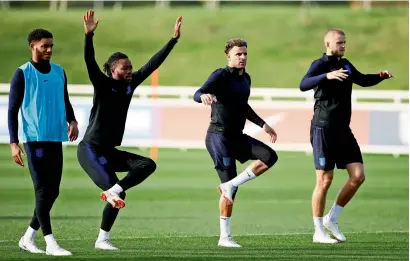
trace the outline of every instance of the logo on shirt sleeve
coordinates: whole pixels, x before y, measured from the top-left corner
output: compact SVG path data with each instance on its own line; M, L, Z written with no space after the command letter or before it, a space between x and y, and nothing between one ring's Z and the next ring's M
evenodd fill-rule
M131 86L128 86L127 89L126 95L128 95L132 94L132 90Z

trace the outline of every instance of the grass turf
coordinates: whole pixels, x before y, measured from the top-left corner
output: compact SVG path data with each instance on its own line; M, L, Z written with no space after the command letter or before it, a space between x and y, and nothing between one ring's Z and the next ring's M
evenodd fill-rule
M311 9L306 14L298 7L248 7L227 7L215 12L201 8L173 8L169 10L162 10L150 8L127 8L122 11L115 11L108 9L96 11L96 16L101 20L95 36L96 56L100 67L114 51L122 51L129 55L136 69L144 63L171 38L175 20L178 15L183 15L182 38L160 70L160 85L202 85L213 70L226 64L224 53L224 44L227 39L234 37L244 37L249 43L249 61L247 69L251 73L253 86L264 87L298 88L298 84L313 60L321 56L324 50L322 37L325 31L332 27L342 28L347 34L347 51L346 56L362 73L376 73L383 69L391 70L396 78L379 84L378 89L395 89L408 90L408 56L408 29L408 8L374 8L370 11L354 10L349 8L325 7ZM37 27L47 28L54 34L55 46L53 61L64 66L70 83L90 83L87 74L83 58L83 14L85 10L71 10L67 12L49 12L45 10L26 10L0 10L1 19L0 36L3 40L0 43L0 66L4 72L0 75L0 82L7 83L18 66L26 62L30 56L26 40L28 32ZM152 79L148 78L144 84L150 84Z
M354 199L342 213L339 221L342 229L346 234L348 241L337 245L312 244L312 224L310 200L315 178L312 166L312 156L301 153L279 152L279 160L273 169L256 179L242 186L238 194L232 221L233 237L245 247L241 249L221 249L216 246L219 231L217 177L206 151L195 150L183 152L176 150L160 150L157 171L142 184L127 191L126 207L121 211L111 234L113 243L122 250L118 252L103 252L92 249L98 232L103 204L99 199L99 191L77 163L75 147L65 147L64 173L59 197L52 211L52 222L55 235L63 247L73 252L74 256L58 260L110 260L114 259L131 260L332 260L408 260L409 247L408 234L408 156L394 158L387 155L365 155L367 180ZM56 258L20 253L17 244L29 223L34 204L32 184L27 168L20 168L12 162L8 146L0 146L0 199L0 260L51 260ZM326 211L330 208L339 188L345 182L346 174L341 171L336 171L334 183L329 192ZM148 151L131 149L129 150L148 156ZM45 247L41 234L37 240L39 246ZM239 165L239 171L246 165Z

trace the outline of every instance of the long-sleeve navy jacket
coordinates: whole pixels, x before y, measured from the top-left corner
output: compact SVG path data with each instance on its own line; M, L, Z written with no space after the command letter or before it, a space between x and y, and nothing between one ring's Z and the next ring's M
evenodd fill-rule
M259 117L250 106L248 103L248 99L250 95L251 79L249 75L245 72L241 75L236 71L238 70L228 67L218 69L213 72L203 86L197 90L194 95L194 99L196 102L201 103L201 98L199 97L203 94L210 94L214 95L215 99L211 106L211 121L209 130L223 133L240 134L242 133L247 119L261 127L265 124L264 120Z
M312 62L311 66L303 78L300 83L300 91L314 90L315 105L314 106L314 115L312 120L312 124L320 126L337 127L348 128L350 124L352 111L351 106L351 101L352 87L353 83L363 87L373 86L383 81L379 74L363 74L356 69L347 59L323 54L322 57ZM348 77L342 81L336 80L327 80L327 74L331 72L342 68L347 70Z

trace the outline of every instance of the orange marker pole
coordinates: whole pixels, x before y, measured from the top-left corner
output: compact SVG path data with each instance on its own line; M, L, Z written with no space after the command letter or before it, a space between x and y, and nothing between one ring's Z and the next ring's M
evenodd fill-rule
M155 100L158 98L158 93L157 91L159 83L159 73L157 68L152 74L152 99ZM158 147L155 145L157 144L153 144L150 149L150 158L155 161L157 161L158 157Z

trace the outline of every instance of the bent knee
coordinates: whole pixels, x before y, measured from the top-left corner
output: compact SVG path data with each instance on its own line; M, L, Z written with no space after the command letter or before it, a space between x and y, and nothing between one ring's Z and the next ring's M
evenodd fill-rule
M129 164L132 170L137 170L142 169L146 170L149 174L153 173L156 169L157 167L156 163L151 159L150 158L146 158L142 160L136 160L129 163L131 164Z
M364 183L365 179L365 175L364 172L358 172L351 176L351 178L350 178L352 183L356 185L360 185Z
M146 169L148 169L150 173L152 173L156 170L157 166L157 164L151 159L146 159L145 163L144 164Z
M273 149L269 148L269 149L265 151L260 159L268 168L271 168L278 160L278 156L276 152Z

